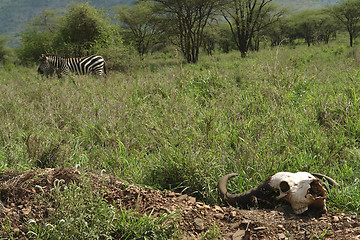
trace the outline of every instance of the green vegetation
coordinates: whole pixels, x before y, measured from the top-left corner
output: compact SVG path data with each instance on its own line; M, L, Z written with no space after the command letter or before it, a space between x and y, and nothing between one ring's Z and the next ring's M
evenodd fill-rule
M69 166L77 166L86 170L104 170L130 183L185 192L209 204L219 203L216 186L218 179L226 173L238 172L240 177L230 183L229 189L233 192L241 192L254 186L271 174L281 171L297 171L320 172L336 179L341 184L341 193L329 193L329 210L360 213L359 175L360 145L360 50L348 47L343 33L334 36L342 30L334 26L338 24L321 10L307 11L284 18L273 8L267 8L259 21L251 24L253 32L247 35L245 51L238 48L241 41L236 42L230 29L231 18L219 24L206 25L215 14L204 15L209 19L197 20L200 25L195 36L192 28L168 28L177 15L172 15L170 19L164 18L171 9L164 8L156 9L162 18L156 18L150 13L134 25L157 28L156 34L167 34L148 38L129 21L125 30L112 23L106 12L84 4L71 4L64 15L51 11L44 11L30 23L28 28L21 35L21 48L14 51L6 47L4 38L0 39L0 163L0 171ZM64 234L89 238L125 237L130 238L161 237L177 233L175 215L153 220L150 216L139 216L133 212L114 212L99 195L89 190L89 182L79 186L71 185L64 191L54 188L52 199L57 199L57 210L50 223L29 224L29 230L34 233L34 238L67 238ZM69 56L95 54L103 54L110 70L106 78L100 79L89 76L74 76L62 79L38 76L34 64L43 52ZM145 3L138 8L128 8L118 13L127 19L150 10ZM184 1L189 9L196 8L194 1ZM164 222L175 223L169 228L161 227ZM150 19L163 24L144 24ZM51 202L46 196L40 196L40 201ZM210 5L208 11L218 10L217 6ZM139 36L131 35L131 31L139 31ZM217 235L215 226L209 234ZM199 4L215 2L198 0ZM204 47L208 55L204 55L200 46ZM190 14L184 24L195 16ZM0 227L8 231L10 225ZM70 208L76 203L77 210Z
M303 45L293 49L282 47L260 51L243 60L237 52L204 58L198 65L183 65L179 62L167 67L155 67L155 60L143 62L143 67L126 74L113 72L108 78L102 80L85 77L75 77L79 87L74 87L70 79L62 80L40 78L33 69L19 67L11 70L1 70L1 130L0 169L21 169L80 165L83 169L104 169L115 174L120 178L136 184L144 184L159 188L183 190L209 203L217 203L216 183L221 175L231 172L239 172L241 176L236 185L237 192L247 189L273 173L280 171L299 171L320 172L335 177L343 187L343 193L330 199L331 207L344 210L359 212L358 178L359 174L359 99L358 50L332 45L318 46L309 51ZM160 66L163 59L156 60Z
M64 189L60 180L58 181L52 190L50 196L40 196L38 200L50 208L57 210L51 212L49 222L45 223L32 220L28 222L29 231L26 236L30 239L166 239L176 233L176 229L177 217L173 214L167 214L155 219L150 216L137 214L136 212L127 210L117 211L114 206L107 203L100 194L94 192L91 184L87 178L83 178L80 184L71 183Z

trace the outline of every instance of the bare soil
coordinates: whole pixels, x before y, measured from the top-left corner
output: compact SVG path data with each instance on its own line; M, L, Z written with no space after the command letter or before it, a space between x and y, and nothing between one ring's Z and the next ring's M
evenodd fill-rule
M360 219L357 215L329 212L320 216L314 217L314 213L306 213L299 216L293 213L291 207L285 204L275 209L267 210L260 209L252 210L245 210L227 206L209 206L188 195L167 191L160 191L126 184L110 176L101 176L100 174L88 173L95 189L102 193L105 200L119 209L132 209L142 214L151 214L156 217L163 213L169 213L176 211L181 215L179 224L182 231L183 239L198 239L208 230L217 225L223 239L336 239L360 239ZM38 202L36 196L42 192L48 193L53 188L55 179L64 179L66 184L72 181L78 181L81 172L73 168L62 168L60 169L51 169L35 170L19 173L9 171L0 173L0 226L5 223L6 216L10 221L12 230L17 239L26 239L27 230L27 222L31 219L46 221L50 210ZM7 239L6 233L0 233L0 237Z

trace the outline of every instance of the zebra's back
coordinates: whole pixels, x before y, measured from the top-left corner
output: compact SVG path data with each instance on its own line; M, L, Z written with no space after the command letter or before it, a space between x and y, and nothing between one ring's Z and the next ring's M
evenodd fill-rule
M105 62L102 56L98 55L94 55L92 56L85 57L79 58L68 58L67 60L67 64L70 71L75 73L82 74L88 74L94 71L97 75L101 76L104 72L106 75L105 66Z
M54 68L60 70L64 75L68 75L71 72L78 74L89 74L93 72L97 75L101 76L106 73L106 68L105 61L103 57L99 55L95 55L79 58L63 58L59 56L55 55L42 55L43 60L38 69L38 72L41 73L45 72L47 69Z

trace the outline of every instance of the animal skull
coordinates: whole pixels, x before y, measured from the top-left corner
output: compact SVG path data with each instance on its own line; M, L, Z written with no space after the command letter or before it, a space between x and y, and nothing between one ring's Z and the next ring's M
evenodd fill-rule
M307 210L309 206L317 207L323 213L327 211L326 206L326 201L327 195L321 181L310 173L304 172L291 173L289 172L279 172L272 176L268 184L275 189L279 190L280 194L277 198L277 200L283 199L287 201L291 204L292 208L296 214L301 214Z

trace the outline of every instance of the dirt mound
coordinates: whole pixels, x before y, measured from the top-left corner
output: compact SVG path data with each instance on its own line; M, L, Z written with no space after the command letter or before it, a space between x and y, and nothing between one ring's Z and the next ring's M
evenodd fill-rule
M342 213L328 213L316 218L306 214L300 216L293 214L292 209L286 205L270 210L244 210L231 207L210 206L198 201L193 197L168 191L164 192L127 185L111 176L103 176L92 173L88 173L95 188L102 192L105 199L119 209L133 209L142 214L151 214L154 218L164 213L170 213L177 210L181 215L180 226L183 232L183 239L197 239L206 231L215 225L218 227L224 239L347 239L360 239L360 218L356 216ZM41 193L48 193L62 179L66 183L79 180L80 172L73 168L62 168L60 169L49 169L29 171L24 173L4 172L0 174L0 224L4 224L5 216L10 220L12 229L17 239L24 239L27 232L26 222L30 219L47 219L50 210L38 203L35 196Z

